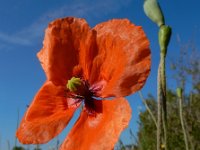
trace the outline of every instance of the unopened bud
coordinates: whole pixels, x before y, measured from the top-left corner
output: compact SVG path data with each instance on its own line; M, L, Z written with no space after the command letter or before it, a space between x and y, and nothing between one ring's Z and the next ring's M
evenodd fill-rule
M160 26L165 24L164 17L161 9L158 2L156 1L158 0L145 0L144 2L144 6L143 4L145 14L155 23L160 27Z
M159 43L161 51L161 53L165 54L163 55L165 56L167 52L167 47L169 43L171 36L171 27L164 25L160 27L159 32Z
M178 98L181 98L182 96L182 92L183 92L182 88L177 88L176 91Z

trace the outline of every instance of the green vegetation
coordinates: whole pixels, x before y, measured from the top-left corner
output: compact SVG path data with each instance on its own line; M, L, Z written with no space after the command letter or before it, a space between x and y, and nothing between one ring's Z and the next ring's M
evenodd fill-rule
M200 54L198 50L193 41L189 42L185 44L178 43L180 44L180 56L172 65L172 70L174 70L174 78L177 84L178 94L175 89L167 89L167 109L168 131L168 149L173 150L182 150L186 149L193 150L199 150L200 148L200 94ZM139 118L139 122L138 143L135 144L135 150L156 150L156 124L151 114L156 118L157 114L157 103L156 99L150 94L145 101L145 105L149 107L146 110L140 113ZM161 149L165 149L164 139L162 139ZM151 113L147 110L150 109ZM188 90L189 86L191 88Z
M197 150L200 149L200 135L199 137L200 129L200 93L199 92L186 95L183 104L183 113L185 125L187 136L189 143L189 149ZM184 137L180 119L179 114L179 103L175 92L171 90L168 90L167 95L168 120L169 136L169 149L176 150L184 150L185 148ZM145 111L140 113L140 125L138 135L138 140L140 141L140 145L138 145L138 149L145 150L155 150L156 148L156 127L150 115L147 111ZM151 109L154 115L156 116L157 109L156 107L157 105L154 97L150 95L149 95L146 101L148 105Z

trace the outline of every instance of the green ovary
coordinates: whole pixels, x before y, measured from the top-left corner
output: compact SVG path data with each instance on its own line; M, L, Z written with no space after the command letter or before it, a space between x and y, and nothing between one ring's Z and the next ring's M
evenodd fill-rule
M66 85L67 88L72 92L78 91L77 90L77 89L80 85L81 87L82 82L80 78L73 77L69 80L68 81Z

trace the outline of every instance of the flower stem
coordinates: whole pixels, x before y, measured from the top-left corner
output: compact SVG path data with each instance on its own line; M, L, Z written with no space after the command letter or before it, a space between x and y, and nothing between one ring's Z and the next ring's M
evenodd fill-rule
M167 48L170 40L171 34L171 27L166 25L165 26L165 21L164 16L162 12L162 10L157 0L145 0L143 5L145 14L154 22L159 26L159 32L158 36L159 38L160 54L161 56L158 70L157 85L157 98L158 108L157 113L158 117L157 122L157 150L160 150L161 148L162 133L162 129L164 129L164 141L165 145L162 145L162 149L165 148L163 149L167 150L168 145L167 140L167 132L168 128L167 123L167 112L166 93L166 84L165 65L165 59L167 52ZM163 127L162 125L163 122Z
M161 65L160 63L158 68L157 83L157 110L158 108L157 113L157 150L160 150L161 148L162 132L162 100L163 96L162 98L161 82L161 77L160 72L161 74L160 68L161 70Z
M167 113L166 90L166 79L165 64L165 60L167 53L167 49L171 36L171 27L166 25L162 25L161 27L160 25L159 31L158 38L159 36L160 53L160 61L158 74L160 74L160 79L158 85L159 83L159 90L161 90L157 93L161 94L159 96L161 101L162 101L161 105L162 104L160 109L164 110L163 111L163 114L159 117L162 117L164 133L164 146L165 150L169 149L168 148L168 132L167 117Z
M167 116L167 109L166 94L166 81L165 66L165 57L166 55L162 53L161 52L160 67L161 85L161 89L162 95L161 93L162 99L162 108L163 112L162 117L163 122L164 134L165 150L167 150L168 146L168 137L167 133L168 131Z
M139 94L141 99L145 106L151 117L155 124L156 128L158 128L157 123L155 117L152 112L145 100L141 91L139 91Z
M188 140L185 127L183 117L183 109L182 111L183 105L182 104L183 100L182 93L182 89L181 88L177 88L177 94L179 101L179 111L181 124L184 136L185 146L186 150L189 150L188 142L187 138Z

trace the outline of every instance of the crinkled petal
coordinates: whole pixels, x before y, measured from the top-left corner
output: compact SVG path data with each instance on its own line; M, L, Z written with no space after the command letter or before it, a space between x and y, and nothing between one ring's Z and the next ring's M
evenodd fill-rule
M83 19L68 17L69 18L58 19L49 24L48 28L46 29L45 36L43 44L43 48L41 50L38 54L38 57L45 72L48 80L50 80L57 84L66 84L67 79L70 79L73 75L73 71L76 66L76 72L79 65L79 53L80 51L84 51L91 45L93 45L89 43L94 41L90 40L90 37L91 39L94 33L90 30L90 28L85 20ZM79 71L80 73L81 69L81 67Z
M61 86L57 86L52 83L53 82L47 81L42 87L37 94L34 99L31 105L29 106L27 111L21 122L21 123L17 131L16 135L20 142L24 144L35 144L46 143L60 133L66 126L72 117L76 109L79 105L79 103L75 104L77 105L70 106L72 99L67 99L65 96L64 88Z
M90 78L89 80L91 84L94 84L95 82L104 81L106 82L105 87L102 89L101 96L102 97L118 96L116 97L126 96L137 91L142 88L150 72L151 60L149 45L149 42L144 32L140 26L136 26L126 19L115 19L110 21L99 24L94 29L97 33L97 43L98 51L96 56L93 60L93 63L90 74Z
M122 98L117 98L113 100L95 100L96 112L96 116L90 115L88 115L88 113L86 109L83 110L79 118L72 129L67 137L61 146L60 150L109 150L113 149L123 129L127 127L129 123L131 116L131 109L126 99Z

